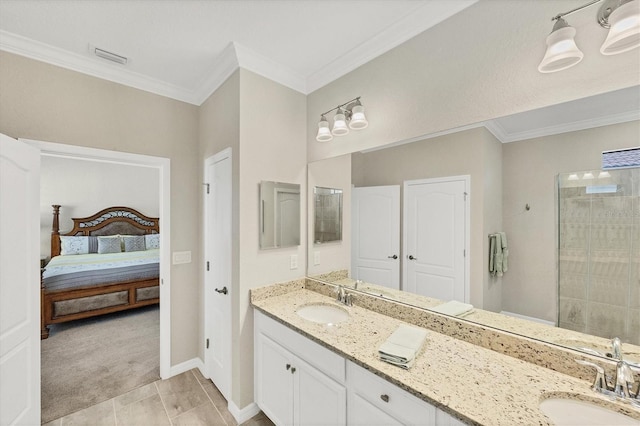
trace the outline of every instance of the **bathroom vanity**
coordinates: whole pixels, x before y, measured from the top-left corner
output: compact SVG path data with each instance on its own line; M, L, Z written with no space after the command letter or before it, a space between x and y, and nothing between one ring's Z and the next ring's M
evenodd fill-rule
M427 339L412 368L405 370L379 360L376 350L401 323L417 323L422 316L430 315L447 322L448 318L419 310L400 312L408 307L368 295L354 293L355 303L350 307L337 303L333 294L334 286L309 280L301 280L252 290L251 298L254 309L255 363L255 402L275 424L330 424L334 425L415 424L455 425L466 424L490 425L503 424L554 424L540 409L540 403L549 398L563 398L588 402L626 415L633 424L640 424L640 411L627 404L611 401L591 391L589 381L558 372L433 330L428 331ZM300 309L311 305L333 305L348 312L348 318L335 324L310 320L299 315Z

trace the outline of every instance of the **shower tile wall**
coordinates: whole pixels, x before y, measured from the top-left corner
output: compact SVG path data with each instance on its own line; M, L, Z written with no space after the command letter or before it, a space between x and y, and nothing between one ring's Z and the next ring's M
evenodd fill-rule
M338 241L342 239L341 219L342 211L341 198L334 194L317 194L315 198L315 242L319 243L331 241Z
M593 179L584 180L584 173L562 174L559 178L559 323L560 327L608 338L618 336L624 341L640 345L640 169L609 171L610 177L598 178L600 171L592 171ZM606 185L616 185L616 192L587 194L587 188L595 186L602 187Z

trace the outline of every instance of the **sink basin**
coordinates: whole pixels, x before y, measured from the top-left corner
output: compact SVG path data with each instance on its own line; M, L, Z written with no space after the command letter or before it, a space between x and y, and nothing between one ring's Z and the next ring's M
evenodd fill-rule
M339 306L328 304L314 304L306 305L298 309L296 313L304 319L318 323L327 324L335 324L346 321L350 318L350 314L346 309Z
M640 426L640 421L634 419L630 417L601 406L585 401L581 401L564 398L551 398L543 400L540 404L540 410L552 420L554 424L558 426L571 425L589 426L594 425L609 425L624 426L629 425Z

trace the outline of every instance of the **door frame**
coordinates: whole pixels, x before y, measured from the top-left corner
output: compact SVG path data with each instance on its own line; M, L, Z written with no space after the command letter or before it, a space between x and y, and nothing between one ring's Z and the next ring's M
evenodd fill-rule
M214 272L206 270L207 260L211 258L214 251L212 240L208 234L213 231L209 227L207 218L210 213L208 205L207 195L207 191L203 191L203 213L202 222L204 239L203 272L202 286L204 295L203 300L204 323L203 332L203 342L206 342L208 338L212 335L213 329L209 307L213 293L207 296L206 277L207 272ZM224 160L230 161L230 169L231 173L229 183L230 187L229 190L232 196L233 163L232 148L228 147L209 157L204 160L204 185L211 186L214 178L208 174L208 167ZM228 387L223 394L222 388L220 391L230 404L231 403L232 381L231 373L232 369L232 365L228 365L226 369L227 373L226 379ZM204 349L204 375L210 379L211 360L206 347ZM229 341L227 351L227 361L232 364L231 347L231 341ZM229 294L228 300L230 304L233 296L233 288L228 288ZM231 327L231 306L229 310L228 326ZM232 265L228 263L229 275L231 276ZM232 223L226 224L231 227Z
M160 261L159 265L160 281L160 333L159 340L160 352L159 356L160 368L160 378L165 379L171 377L171 295L170 287L171 269L170 237L171 233L170 202L170 159L166 158L79 146L25 139L18 140L39 149L42 156L74 159L152 168L157 169L159 173L159 215L162 222L160 236Z
M410 180L403 182L402 204L402 246L403 256L407 254L407 231L406 227L407 219L407 190L410 185L415 185L439 183L458 181L463 181L465 186L465 224L464 235L465 233L464 250L465 250L464 263L465 267L464 280L465 303L470 303L470 260L471 256L470 249L470 235L471 233L470 208L471 201L470 196L470 187L471 175L459 175L457 176L452 176L433 178ZM402 275L402 290L405 290L406 284L408 277L407 271L408 263L403 257Z

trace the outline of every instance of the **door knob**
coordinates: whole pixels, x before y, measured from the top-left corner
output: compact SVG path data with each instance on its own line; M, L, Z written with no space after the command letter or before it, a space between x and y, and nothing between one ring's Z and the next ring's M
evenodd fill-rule
M394 254L395 255L389 256L388 257L388 258L393 259L397 259L398 257L398 256Z
M225 295L228 293L227 287L225 286L221 289L217 289L219 288L213 289L217 292Z
M412 255L409 255L408 258L410 260L417 260L417 258Z

